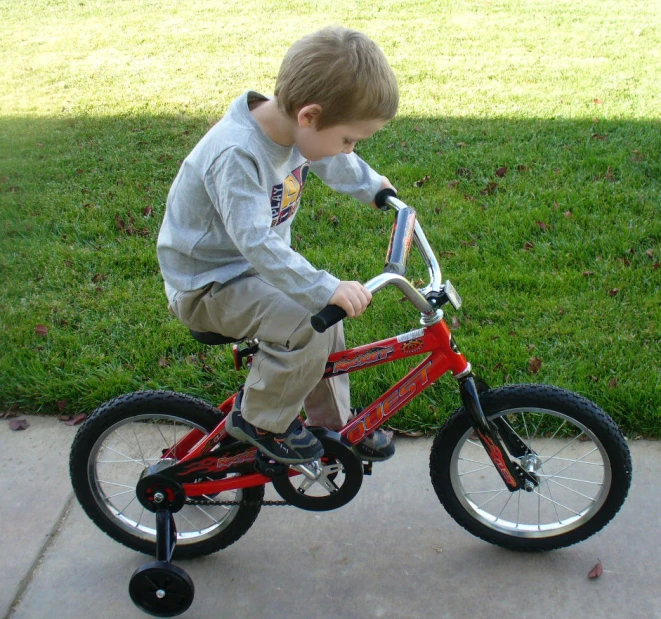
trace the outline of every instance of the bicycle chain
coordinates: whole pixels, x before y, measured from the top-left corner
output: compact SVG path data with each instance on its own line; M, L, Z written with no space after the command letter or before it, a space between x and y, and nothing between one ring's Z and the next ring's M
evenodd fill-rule
M200 499L188 498L185 503L187 505L224 506L250 506L254 507L259 506L291 506L292 504L286 501L275 501L271 500L253 501L215 501L211 499Z

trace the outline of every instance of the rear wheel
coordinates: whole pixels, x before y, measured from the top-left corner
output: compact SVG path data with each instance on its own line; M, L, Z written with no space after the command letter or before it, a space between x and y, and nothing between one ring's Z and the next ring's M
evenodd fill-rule
M194 432L195 442L214 429L222 417L219 411L201 400L177 393L158 391L144 391L121 396L104 404L91 415L81 427L73 442L70 459L70 472L74 491L81 505L91 519L111 537L134 550L153 555L156 549L156 531L154 514L146 510L137 499L135 488L143 470L164 460L163 456L187 434ZM186 505L174 515L177 532L177 541L173 558L189 558L212 553L234 543L250 528L259 513L265 487L259 486L208 497L218 501L246 501L242 505L219 506ZM170 460L174 463L184 454L178 453Z
M518 550L549 550L567 546L586 539L604 527L620 509L627 495L631 480L631 459L626 441L613 421L596 405L578 395L556 388L538 385L517 385L482 393L479 400L488 419L504 418L533 452L517 460L522 467L536 475L540 484L530 493L522 490L512 493L507 489L471 426L465 410L461 407L443 427L433 443L430 461L431 479L438 498L452 517L471 533L491 543Z

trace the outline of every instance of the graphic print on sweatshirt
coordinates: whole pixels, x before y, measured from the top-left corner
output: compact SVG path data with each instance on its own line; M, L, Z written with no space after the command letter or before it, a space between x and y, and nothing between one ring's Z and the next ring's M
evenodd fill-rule
M306 162L291 172L285 179L283 183L273 186L271 197L271 209L272 219L271 228L284 222L295 214L300 204L302 192L309 169L309 162Z

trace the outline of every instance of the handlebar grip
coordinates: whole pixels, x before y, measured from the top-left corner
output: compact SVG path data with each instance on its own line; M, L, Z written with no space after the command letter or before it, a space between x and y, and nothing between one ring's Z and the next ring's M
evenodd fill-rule
M396 197L397 193L393 189L389 188L386 188L379 191L375 196L374 201L378 208L383 211L387 210L387 206L386 201L388 197Z
M335 324L346 318L347 314L342 308L336 305L328 305L317 314L311 317L311 323L316 332L322 333Z

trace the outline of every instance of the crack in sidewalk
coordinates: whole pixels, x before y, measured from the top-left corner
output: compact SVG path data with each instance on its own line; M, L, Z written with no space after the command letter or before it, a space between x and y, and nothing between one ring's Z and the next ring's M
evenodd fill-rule
M16 594L10 605L7 613L2 619L11 619L16 611L22 600L24 594L33 580L35 575L46 555L57 538L68 516L74 501L74 494L72 491L68 496L62 509L44 544L39 551L35 559L18 586Z

